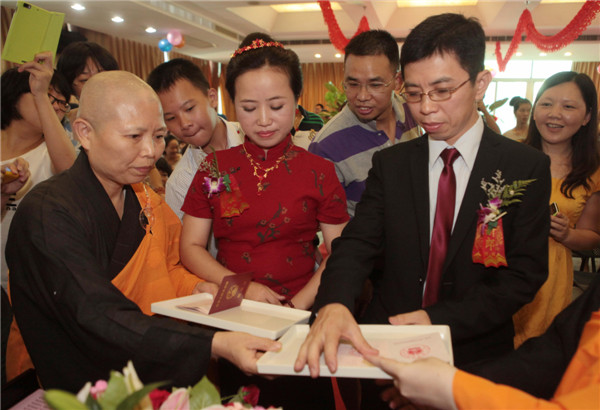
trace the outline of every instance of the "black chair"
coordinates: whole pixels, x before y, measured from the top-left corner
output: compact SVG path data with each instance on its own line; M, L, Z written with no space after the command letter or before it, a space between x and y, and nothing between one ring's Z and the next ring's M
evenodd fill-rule
M589 251L572 251L573 257L581 259L581 263L578 271L584 271L584 267L587 266L588 261L591 261L591 272L600 272L600 269L596 265L596 258L600 258L600 248L596 248Z

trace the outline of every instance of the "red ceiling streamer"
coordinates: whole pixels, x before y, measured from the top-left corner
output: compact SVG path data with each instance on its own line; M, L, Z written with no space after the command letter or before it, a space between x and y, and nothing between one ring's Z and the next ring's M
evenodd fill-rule
M322 11L323 16L328 28L329 37L331 42L336 49L343 52L349 40L344 35L341 30L331 7L330 1L318 1L319 5ZM368 21L364 15L361 19L357 30L353 37L361 33L370 29Z
M516 30L507 52L503 59L500 48L500 41L496 42L496 47L495 52L500 72L504 72L508 62L517 50L523 34L539 49L543 51L550 52L557 51L573 42L591 23L600 10L600 1L594 0L587 0L577 14L566 27L554 36L544 36L536 30L531 14L527 9L523 11L519 19Z

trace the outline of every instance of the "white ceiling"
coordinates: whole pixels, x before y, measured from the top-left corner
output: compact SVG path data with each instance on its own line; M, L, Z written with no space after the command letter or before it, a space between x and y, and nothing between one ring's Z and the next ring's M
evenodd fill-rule
M302 62L323 62L342 61L333 57L338 51L330 44L327 28L320 10L303 12L278 12L271 6L277 4L306 3L302 1L186 1L140 0L115 1L107 0L82 0L78 2L87 8L83 11L76 11L69 7L77 1L56 1L36 0L31 2L48 10L66 13L65 23L157 46L158 41L173 29L179 29L185 37L186 45L177 51L195 57L226 63L242 38L252 31L262 31L281 41L302 41L310 44L289 45L299 56ZM489 37L503 36L512 37L521 14L526 7L531 11L537 30L545 35L554 35L564 28L573 18L583 5L582 1L556 4L537 1L510 0L506 1L480 0L473 6L429 7L399 7L395 1L340 1L341 10L334 11L336 18L344 34L348 37L353 35L362 16L366 16L371 28L383 28L399 39L407 36L411 28L430 15L446 12L457 12L478 18ZM542 57L549 60L568 59L579 61L600 61L600 14L582 35L592 36L593 41L576 41L562 50ZM514 59L541 59L539 52L532 43L525 41L518 48L523 55ZM486 59L495 60L495 43L489 42ZM157 28L157 33L147 34L144 30L148 25ZM117 14L126 21L116 24L110 20ZM2 5L15 8L16 1L1 1ZM506 53L509 44L508 40L502 42L502 54ZM570 51L573 55L565 58L564 51ZM319 60L313 56L319 52L323 57Z

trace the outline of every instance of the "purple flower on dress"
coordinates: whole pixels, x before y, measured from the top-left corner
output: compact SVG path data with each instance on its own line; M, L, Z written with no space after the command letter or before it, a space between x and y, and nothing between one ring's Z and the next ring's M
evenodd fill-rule
M207 193L209 198L214 194L217 194L223 191L226 187L224 182L223 177L204 177L204 181L202 185L203 190Z

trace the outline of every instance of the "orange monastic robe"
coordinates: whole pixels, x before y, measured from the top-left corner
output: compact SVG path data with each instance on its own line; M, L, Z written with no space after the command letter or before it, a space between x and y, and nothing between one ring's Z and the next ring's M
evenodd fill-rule
M537 398L515 388L503 385L496 384L485 379L462 371L457 371L453 383L453 393L456 405L460 409L588 409L600 409L600 310L594 312L584 328L578 347L553 397L550 401Z
M140 183L132 185L142 207L149 209L148 219L155 221L146 227L146 234L136 252L125 267L111 282L129 299L137 304L144 314L151 315L150 305L155 302L190 295L198 283L203 281L188 271L181 265L179 255L179 242L181 231L181 222L162 198L144 185ZM34 367L28 354L19 330L15 320L13 320L7 347L7 380L10 380L29 368Z

